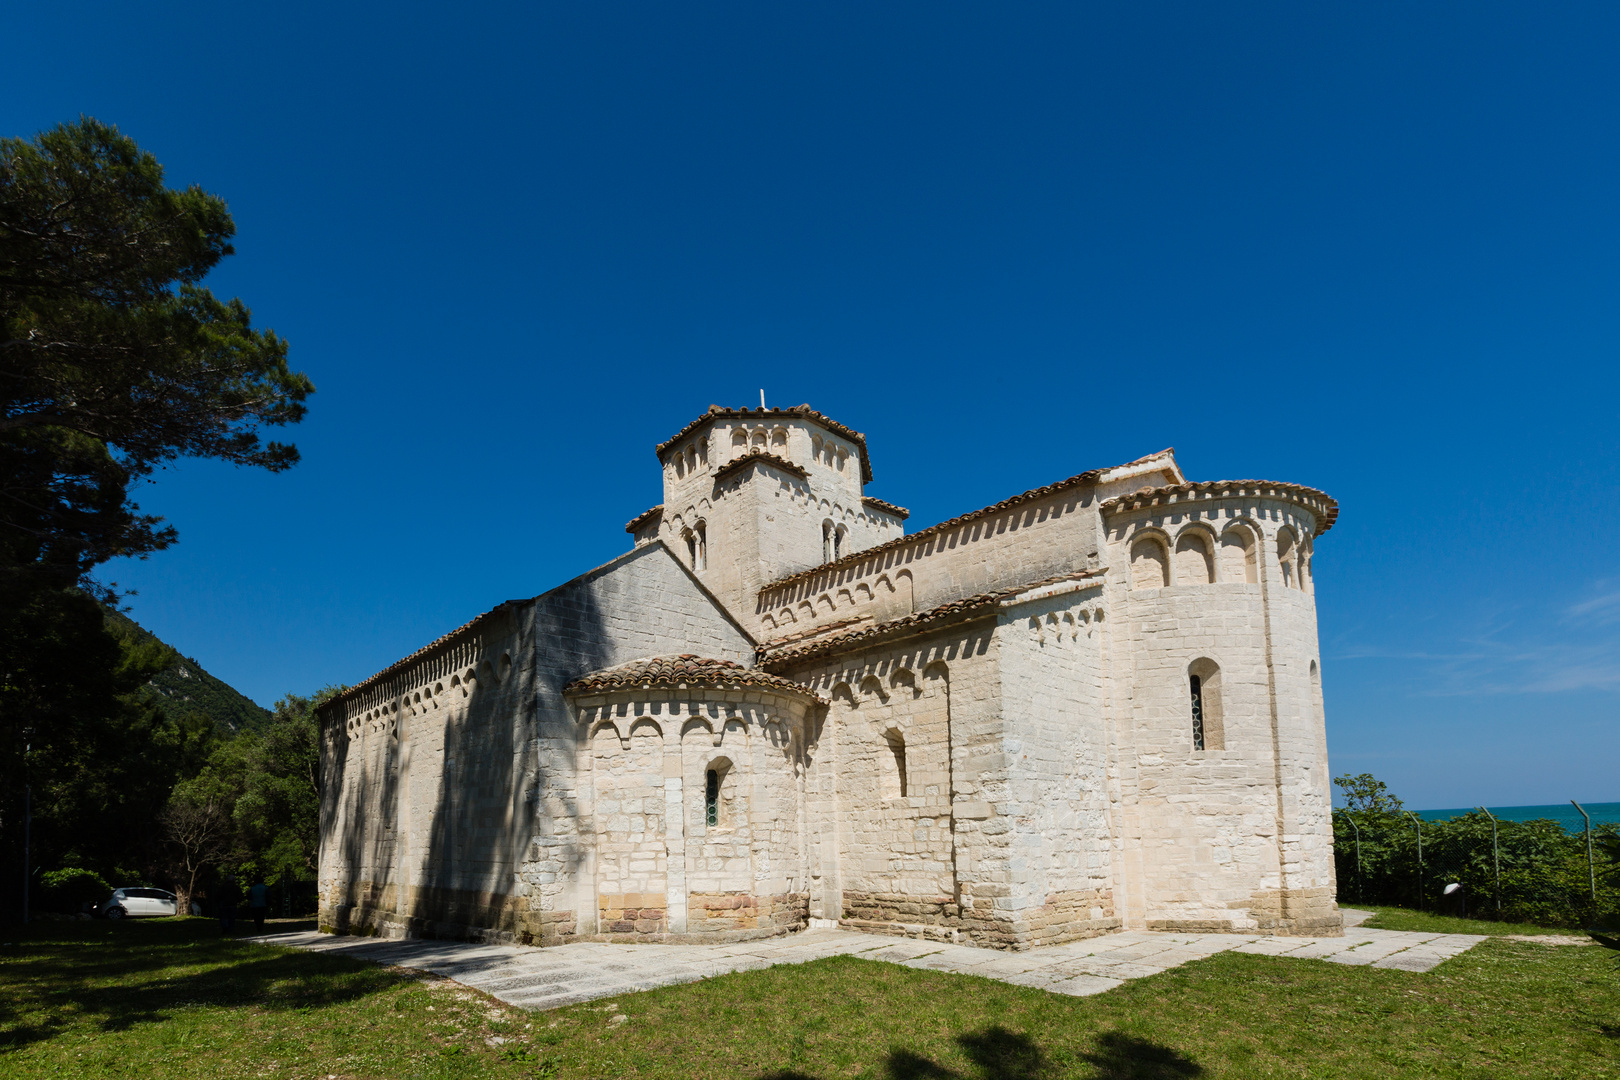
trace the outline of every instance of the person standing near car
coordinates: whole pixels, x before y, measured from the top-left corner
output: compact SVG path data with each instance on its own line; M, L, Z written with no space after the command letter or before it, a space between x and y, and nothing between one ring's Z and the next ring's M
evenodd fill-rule
M252 886L248 889L248 894L250 913L254 922L256 934L263 934L265 920L268 913L268 886L264 881L262 875L257 875Z
M233 876L225 876L215 890L215 897L222 934L231 934L234 930L235 909L240 899L240 891Z

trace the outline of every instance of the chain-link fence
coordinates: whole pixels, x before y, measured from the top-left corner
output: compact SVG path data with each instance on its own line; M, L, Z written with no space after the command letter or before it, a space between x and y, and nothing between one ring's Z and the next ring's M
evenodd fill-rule
M1334 810L1335 852L1340 904L1383 904L1478 918L1578 928L1620 914L1620 828L1612 824L1593 825L1590 833L1569 834L1556 820L1502 822L1482 809L1444 821L1425 821L1413 815Z

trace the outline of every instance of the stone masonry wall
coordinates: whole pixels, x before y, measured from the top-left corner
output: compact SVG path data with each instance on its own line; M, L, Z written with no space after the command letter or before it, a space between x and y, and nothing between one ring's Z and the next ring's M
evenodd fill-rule
M1281 586L1275 554L1280 533L1309 537L1315 526L1306 511L1285 502L1222 500L1118 515L1109 521L1109 602L1116 616L1111 665L1119 692L1115 765L1119 784L1117 896L1127 925L1161 929L1330 933L1342 926L1332 901L1331 836L1325 823L1327 761L1322 715L1311 696L1308 671L1317 654L1313 603L1296 574L1293 586ZM1189 676L1201 672L1206 746L1195 750Z
M645 545L548 593L509 609L499 637L481 629L451 636L388 680L387 714L399 722L364 720L356 731L342 711L376 696L370 691L323 709L322 924L364 932L560 942L595 930L599 912L582 909L581 869L589 856L581 842L580 736L561 686L587 672L645 656L697 651L722 659L751 660L752 644L661 544ZM419 686L413 674L444 675L440 653L463 654L470 639L479 643L469 665L476 678L433 678ZM437 684L432 705L420 710L416 699Z
M998 621L1010 829L1012 894L1006 902L1021 944L1041 945L1104 933L1121 926L1114 908L1109 786L1106 765L1109 751L1104 704L1104 645L1109 627L1100 578L1033 591L1030 597L1007 605Z

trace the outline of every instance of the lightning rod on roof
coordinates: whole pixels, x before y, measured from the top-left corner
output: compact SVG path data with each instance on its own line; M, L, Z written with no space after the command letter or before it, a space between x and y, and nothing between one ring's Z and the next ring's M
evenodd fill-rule
M760 406L762 410L766 409L765 393L762 387L760 390Z

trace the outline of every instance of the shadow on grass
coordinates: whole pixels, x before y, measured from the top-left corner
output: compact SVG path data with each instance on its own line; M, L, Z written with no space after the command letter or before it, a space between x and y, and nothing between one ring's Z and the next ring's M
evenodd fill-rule
M1203 1076L1206 1070L1177 1050L1115 1031L1097 1037L1092 1051L1078 1056L1096 1067L1102 1080L1178 1080ZM1054 1064L1031 1037L995 1025L981 1032L959 1035L956 1040L976 1067L976 1076L985 1080L1041 1080L1054 1074ZM889 1080L969 1080L964 1075L908 1050L896 1049L889 1054L886 1063ZM812 1076L793 1070L764 1075L757 1080L817 1080Z
M140 923L65 923L30 929L29 938L6 945L0 977L0 1053L53 1037L69 1023L93 1023L102 1031L113 1032L168 1019L175 1010L193 1006L305 1009L355 1000L396 986L407 977L362 961L268 948L221 935L216 923L201 918Z

